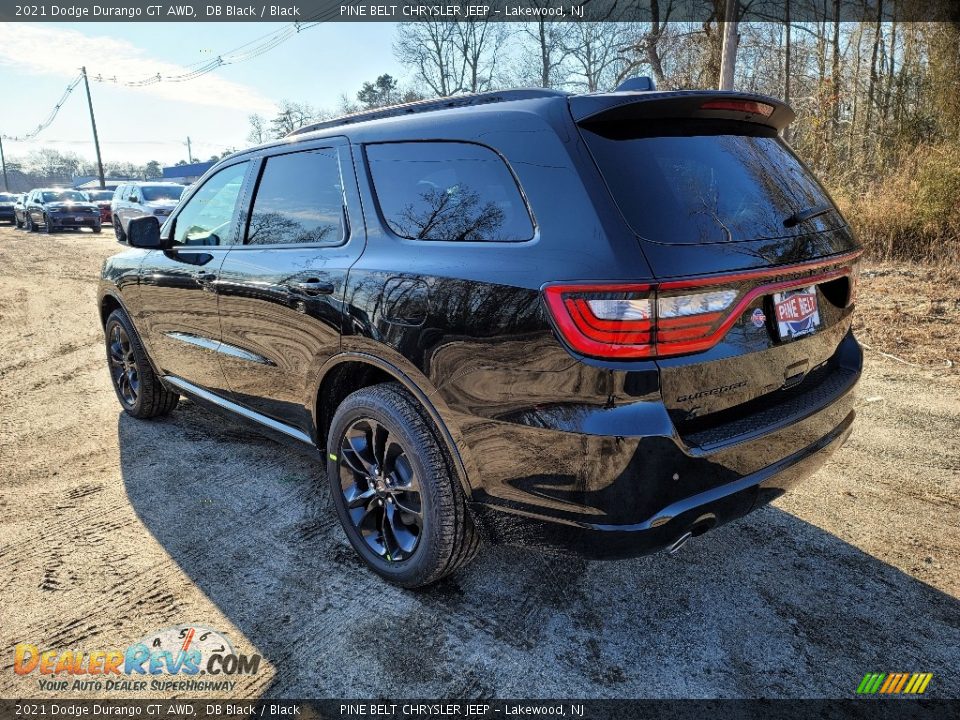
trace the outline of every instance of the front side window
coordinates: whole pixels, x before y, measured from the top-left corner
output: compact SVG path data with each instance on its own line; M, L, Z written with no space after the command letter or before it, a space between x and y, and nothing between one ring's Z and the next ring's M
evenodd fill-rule
M266 160L254 201L247 234L247 243L257 245L302 244L340 244L345 238L343 191L337 151L329 148L270 157Z
M175 219L174 243L185 245L227 245L236 243L236 217L241 190L248 163L243 162L225 168L214 175L191 197Z
M512 174L502 159L490 149L476 144L453 142L408 142L367 145L366 153L381 212L390 229L401 237L420 240L464 242L517 242L532 239L534 230L529 213Z

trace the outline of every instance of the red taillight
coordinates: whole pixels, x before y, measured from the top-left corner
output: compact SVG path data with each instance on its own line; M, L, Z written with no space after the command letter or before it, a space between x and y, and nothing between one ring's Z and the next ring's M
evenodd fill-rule
M648 285L552 285L544 288L544 296L558 330L574 350L583 354L596 357L635 358L649 357L653 353L652 294Z
M543 288L545 301L559 333L572 350L588 357L634 359L673 356L703 351L717 344L756 297L774 292L828 282L853 273L850 264L815 275L808 274L810 270L853 260L858 252L843 257L785 268L778 268L682 281L671 281L659 284L550 284ZM783 275L804 273L804 275L782 280Z
M728 99L721 100L712 100L705 102L701 105L701 110L722 110L740 112L761 115L764 117L770 117L774 111L774 106L764 103L756 101Z

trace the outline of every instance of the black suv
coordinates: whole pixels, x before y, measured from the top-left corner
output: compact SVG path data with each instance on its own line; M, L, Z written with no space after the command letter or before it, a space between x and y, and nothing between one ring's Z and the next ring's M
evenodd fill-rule
M32 233L42 226L46 233L52 233L58 230L89 228L95 233L101 233L100 210L94 203L90 203L80 191L58 188L47 188L31 190L25 202L25 228Z
M107 260L99 294L109 365L120 402L129 414L144 419L171 412L183 394L321 451L337 514L352 545L375 572L408 588L433 582L471 559L482 540L532 545L609 559L669 548L756 508L815 470L849 435L863 354L850 329L860 249L824 189L778 135L794 115L783 103L763 96L699 91L572 95L543 90L516 90L388 108L305 127L287 138L227 157L195 184L162 227L151 217L130 222L130 250Z

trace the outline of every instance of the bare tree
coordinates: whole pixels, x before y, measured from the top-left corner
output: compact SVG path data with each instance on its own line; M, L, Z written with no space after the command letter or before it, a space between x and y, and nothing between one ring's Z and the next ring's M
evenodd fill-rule
M248 121L250 126L250 131L247 137L248 141L254 144L261 144L270 138L266 126L266 120L260 114L253 114L248 117Z
M602 89L612 89L621 75L622 68L628 64L624 54L630 44L630 26L624 23L616 22L586 21L573 23L568 49L571 71L567 81L569 85L592 92Z

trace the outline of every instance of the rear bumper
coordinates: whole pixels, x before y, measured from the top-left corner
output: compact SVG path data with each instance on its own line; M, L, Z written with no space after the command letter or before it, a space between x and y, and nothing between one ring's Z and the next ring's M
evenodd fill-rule
M10 209L4 208L0 208L0 220L13 221L15 216L14 210L11 207Z
M816 472L831 455L842 446L851 432L855 413L852 409L840 425L811 445L762 470L737 480L675 502L662 508L654 517L633 525L614 525L566 522L556 518L517 513L506 508L485 504L474 504L474 512L496 542L550 548L593 559L616 559L648 554L668 547L687 533L696 535L741 517L776 498L791 487Z
M499 423L495 434L487 422L484 435L496 439L497 445L479 446L483 458L480 487L474 486L472 508L482 527L493 542L553 548L593 558L618 558L646 554L669 546L687 532L698 534L747 514L815 472L849 436L854 418L855 388L861 373L862 353L851 333L846 336L838 349L836 374L809 392L809 403L778 406L786 415L764 429L753 425L738 434L695 446L678 435L661 402L646 402L583 413L581 432ZM516 467L497 459L510 452ZM601 436L582 431L589 428L605 428ZM610 424L630 432L614 434Z

